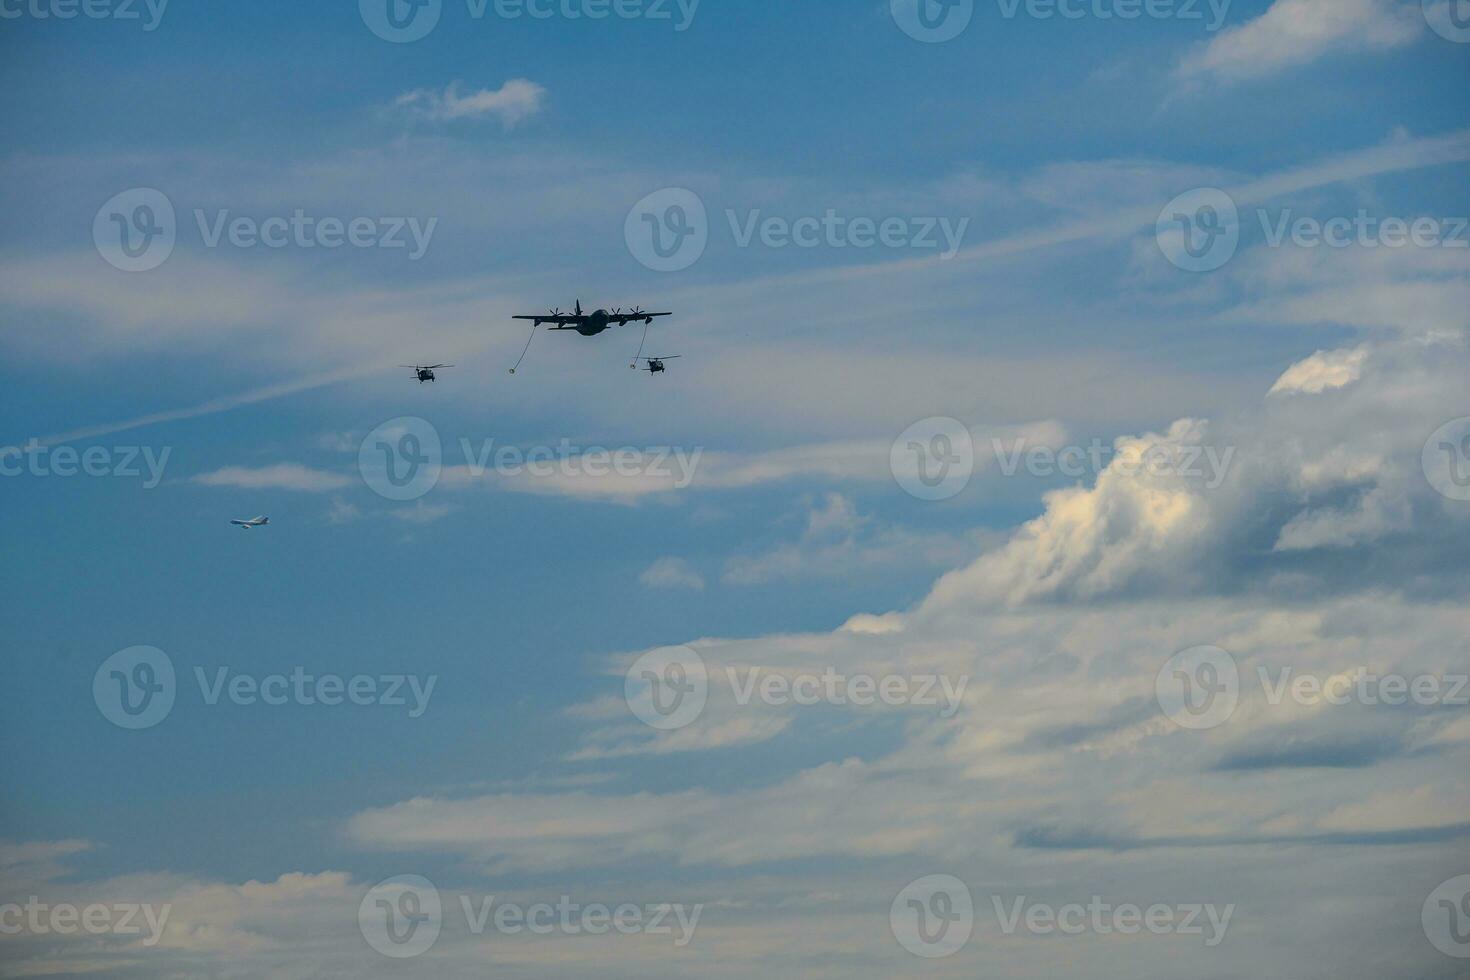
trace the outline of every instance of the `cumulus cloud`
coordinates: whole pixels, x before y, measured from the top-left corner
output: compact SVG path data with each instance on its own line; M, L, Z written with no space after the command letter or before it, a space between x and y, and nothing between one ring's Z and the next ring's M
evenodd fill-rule
M525 79L510 79L499 89L484 89L462 92L459 82L450 83L444 90L419 89L402 94L394 102L395 106L435 121L447 121L488 117L498 118L508 129L541 111L546 97L546 89L540 85Z
M709 706L689 727L663 734L641 724L623 700L623 676L638 653L609 658L603 691L564 715L581 730L565 766L625 773L622 781L431 793L362 808L345 820L346 841L365 850L458 864L456 876L488 875L489 891L528 873L554 881L637 880L690 881L721 910L694 948L751 974L766 961L747 944L751 934L776 936L781 956L863 950L880 976L904 972L887 937L886 903L907 881L942 870L970 882L982 909L990 896L1054 894L1058 901L1165 901L1188 882L1189 899L1235 902L1250 939L1221 946L1220 968L1243 975L1362 970L1360 945L1332 941L1344 921L1369 935L1391 971L1431 974L1441 961L1414 928L1418 899L1459 865L1470 830L1464 811L1470 728L1455 703L1312 700L1280 695L1302 676L1327 689L1365 677L1452 678L1470 671L1463 563L1470 511L1433 493L1419 465L1424 439L1462 403L1470 353L1455 343L1403 337L1370 342L1356 382L1307 397L1264 397L1255 409L1213 420L1187 419L1118 441L1116 456L1093 484L1051 494L1037 518L904 610L855 616L833 631L693 641L710 672ZM299 953L308 936L317 959L358 976L373 972L320 938L353 934L362 885L328 872L245 886L164 879L146 893L176 897L180 927L147 962L187 974L191 952L224 951L256 975ZM967 683L952 715L919 705L739 702L736 687L755 672L788 680L825 671L877 677L933 675ZM1214 727L1190 731L1166 716L1157 691L1172 654L1204 643L1231 655L1236 701ZM1131 943L1125 958L1109 936L1070 937L1065 958L1086 957L1091 976L1177 976L1175 946ZM1392 520L1354 524L1340 554L1318 561L1319 548L1273 548L1321 514L1376 494ZM1013 975L1059 946L986 928L992 941L973 943L953 961L963 974ZM506 949L447 930L433 954L470 974ZM1183 472L1181 454L1203 444L1239 450L1218 486ZM565 971L641 975L627 946L592 945ZM827 534L864 523L847 501L820 498L807 525ZM720 786L706 774L738 748L761 752L754 778ZM1324 896L1353 907L1318 916L1298 913ZM1308 877L1278 855L1287 845L1320 871ZM641 780L650 760L696 762L658 768L658 780ZM780 931L792 915L804 917L797 938ZM539 967L564 949L538 946ZM1394 884L1365 896L1364 880Z
M1101 871L1090 855L1129 853L1133 868L1191 862L1202 849L1230 849L1243 860L1269 844L1331 850L1330 864L1373 864L1380 846L1415 844L1443 857L1470 837L1462 807L1470 731L1455 704L1354 698L1345 704L1284 694L1303 676L1329 691L1389 675L1446 679L1466 674L1470 607L1415 590L1415 579L1434 578L1470 535L1470 513L1435 495L1419 468L1423 440L1462 397L1468 354L1457 345L1400 340L1368 346L1357 382L1304 398L1272 397L1237 417L1180 421L1158 432L1120 439L1114 460L1091 486L1058 491L1010 541L940 579L927 598L906 611L859 615L832 632L702 640L692 644L709 668L708 705L687 728L663 734L632 720L620 690L634 653L608 662L610 691L569 714L587 726L573 762L717 752L766 744L832 751L830 760L794 763L735 793L708 788L699 777L652 791L507 792L475 797L426 797L364 810L347 825L351 840L375 848L456 854L492 872L659 865L704 869L773 868L794 860L841 859L848 867L903 867L892 888L937 866L1026 895L1025 853L1066 851L1075 856L1071 878ZM737 686L752 670L789 679L828 669L877 677L931 675L969 681L953 716L915 705L740 703ZM1229 653L1236 701L1216 726L1190 731L1165 714L1158 687L1173 654L1203 643ZM1342 530L1337 545L1381 556L1383 535L1393 533L1400 565L1318 562L1301 547L1312 522ZM1181 452L1200 445L1235 446L1239 457L1218 486L1179 471ZM1279 925L1259 896L1247 914L1275 956L1295 943L1301 924ZM861 759L843 750L858 719L896 721ZM839 497L814 508L813 528L849 528L862 519ZM1382 501L1384 520L1314 518L1366 495ZM1396 955L1427 964L1430 953L1399 943ZM1252 961L1260 944L1232 947L1237 965ZM1464 596L1464 582L1438 583ZM1161 961L1147 975L1169 975Z

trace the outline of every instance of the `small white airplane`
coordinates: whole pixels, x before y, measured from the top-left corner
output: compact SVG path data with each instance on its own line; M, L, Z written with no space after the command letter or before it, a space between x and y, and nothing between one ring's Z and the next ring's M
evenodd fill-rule
M230 524L245 529L249 529L269 525L270 517L261 516L248 520L232 520Z

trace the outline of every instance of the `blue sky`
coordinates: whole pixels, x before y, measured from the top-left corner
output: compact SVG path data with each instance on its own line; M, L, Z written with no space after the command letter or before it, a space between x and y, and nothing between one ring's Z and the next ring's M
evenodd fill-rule
M928 44L904 33L913 1L763 5L711 1L637 17L505 17L446 0L437 27L410 44L377 37L357 4L165 5L161 17L55 19L49 1L0 2L5 138L0 168L0 338L5 458L43 461L2 475L6 612L0 975L542 976L1173 975L1183 955L1199 975L1455 976L1465 949L1432 918L1470 866L1469 711L1449 691L1470 668L1463 559L1470 523L1454 452L1470 453L1465 309L1470 309L1470 45L1442 35L1451 8L1439 0L1239 0L1201 15L1102 19L1128 0L1071 5L1075 19L982 0L957 38ZM509 901L675 903L703 909L692 943L676 949L655 937L477 936L452 914L462 895ZM1224 942L1007 933L993 909L1022 896L1058 907L1091 899L1235 907ZM949 716L917 705L739 703L736 674L963 678L966 694ZM254 683L276 675L435 679L424 705L210 702L195 679L225 669ZM358 912L393 875L427 877L449 910L434 946L405 961L380 955ZM1170 657L1200 646L1225 651L1242 679L1238 709L1205 731L1176 725L1155 685ZM582 304L670 310L643 352L683 355L663 377L629 371L641 325L587 339L541 332L513 378L527 331L509 318ZM174 707L152 727L127 731L92 689L112 655L141 646L160 650L177 677ZM172 910L158 940L6 930L5 905L136 902ZM708 667L709 706L677 731L645 726L626 676L672 649ZM942 873L972 892L976 936L944 956L915 955L897 895ZM1273 702L1260 670L1326 677L1386 674L1444 682L1425 704ZM437 484L411 501L389 500L362 459L423 424L444 446ZM423 247L271 247L210 229L287 222L297 213ZM1238 212L1239 243L1210 270L1191 269L1168 230L1179 208L1201 223L1201 188ZM632 232L679 194L700 204L702 251L661 272ZM163 197L175 243L154 268L128 272L94 231L134 220ZM902 454L960 429L973 475L944 500L927 499ZM572 473L475 472L475 454L563 452ZM1075 474L1004 461L1015 447L1107 452ZM638 476L588 475L586 450L637 451ZM68 474L63 449L96 450L100 475ZM422 387L398 364L454 363ZM1152 448L1177 465L1163 474L1129 466ZM1318 241L1334 218L1353 229L1340 248ZM260 514L272 525L246 533L227 522ZM656 470L692 459L687 482Z

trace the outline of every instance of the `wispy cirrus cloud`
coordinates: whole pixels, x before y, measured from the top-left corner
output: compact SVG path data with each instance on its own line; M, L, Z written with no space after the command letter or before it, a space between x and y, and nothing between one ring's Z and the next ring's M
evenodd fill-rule
M273 489L312 493L322 493L344 489L352 484L352 479L345 475L292 463L283 463L257 468L233 466L193 477L190 482L203 486L255 490Z
M1419 2L1408 3L1397 0L1278 0L1263 15L1239 27L1224 32L1188 56L1180 65L1177 73L1184 79L1210 79L1221 82L1233 82L1269 76L1338 52L1392 49L1410 43L1424 31Z

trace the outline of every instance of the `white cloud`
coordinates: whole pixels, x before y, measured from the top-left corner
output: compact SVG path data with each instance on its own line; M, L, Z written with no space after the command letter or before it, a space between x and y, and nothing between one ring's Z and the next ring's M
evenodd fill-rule
M872 520L859 514L851 497L830 492L807 508L804 529L797 540L762 552L736 556L727 561L722 580L728 584L745 586L813 578L854 577L866 571L895 572L906 568L955 566L974 556L978 548L972 536L943 533L926 534L895 527L878 527Z
M431 120L442 121L469 119L491 116L497 118L507 127L512 127L542 110L547 90L540 85L525 79L510 79L499 89L483 89L462 93L458 82L451 83L441 92L428 89L421 89L405 93L395 100L394 106L410 110Z
M845 724L793 704L739 703L733 685L754 668L789 678L826 669L871 676L930 674L972 680L954 717L913 706L841 706L848 727L871 713L898 713L906 724L885 749L859 760L842 757L845 736L830 743L835 756L734 794L692 786L649 793L507 793L469 799L419 799L362 812L348 825L351 838L373 847L456 853L493 871L672 862L675 866L740 867L826 856L860 863L907 856L908 865L997 867L1025 848L1088 852L1292 842L1305 847L1384 842L1462 840L1464 821L1447 816L1460 794L1433 790L1466 765L1470 741L1456 711L1365 703L1342 706L1274 701L1264 676L1455 676L1470 667L1463 650L1470 610L1407 589L1414 574L1432 575L1470 534L1470 513L1446 509L1417 471L1422 440L1461 398L1469 356L1462 348L1402 340L1369 347L1360 379L1329 398L1270 398L1256 410L1213 422L1182 420L1161 433L1118 440L1118 456L1092 486L1049 495L1045 512L1003 546L940 580L926 599L907 612L855 617L835 632L696 642L710 676L709 702L699 720L677 732L659 734L631 719L619 693L596 698L569 714L588 725L576 761L699 752L797 738L811 751ZM1155 678L1173 653L1204 643L1226 648L1239 665L1240 705L1218 729L1193 733L1173 725L1155 702ZM1311 522L1341 529L1342 547L1370 545L1391 527L1398 535L1395 556L1411 570L1310 563L1299 549L1270 549L1277 537L1302 537ZM1133 465L1152 447L1179 448L1215 440L1239 446L1241 460L1219 487ZM1376 496L1393 520L1321 519L1345 494ZM850 504L838 497L816 507L808 525L824 533L863 525ZM1406 804L1364 803L1362 773L1371 768L1373 788ZM607 664L611 686L637 655L627 653ZM1365 576L1345 586L1336 579L1347 569Z
M1121 457L1202 439L1239 445L1242 461L1216 489L1118 464L1091 486L1048 498L1045 512L1004 546L940 581L928 598L907 611L855 616L836 631L695 642L713 681L705 714L686 729L662 735L632 719L620 692L633 652L608 661L605 692L564 715L582 736L567 770L624 774L620 781L558 787L543 781L466 796L423 795L361 810L346 821L347 842L392 856L392 868L442 867L504 899L521 871L548 883L534 900L554 900L570 880L596 900L673 900L693 889L711 905L693 951L739 975L758 975L778 961L796 976L902 975L907 965L888 934L886 904L906 882L941 869L968 881L982 910L991 895L1053 895L1068 903L1116 886L1109 899L1147 903L1177 895L1239 903L1239 926L1213 960L1230 975L1374 975L1434 969L1437 955L1402 918L1464 852L1464 774L1470 767L1470 734L1459 708L1273 703L1257 672L1331 678L1357 672L1443 677L1466 672L1467 606L1413 590L1415 576L1462 593L1456 573L1470 514L1435 497L1417 470L1423 439L1462 399L1470 355L1457 346L1400 339L1370 343L1359 380L1324 397L1263 398L1258 410L1120 440ZM285 970L369 976L392 965L365 955L354 925L362 885L329 871L240 886L157 877L87 884L87 894L166 895L178 903L163 947L146 955L66 944L20 950L32 967L92 961L190 976L223 954L243 975ZM1067 974L1081 957L1090 977L1177 977L1179 946L1086 935L1060 943L998 933L992 921L952 963L956 975ZM916 707L737 704L725 668L793 676L830 669L876 677L932 673L971 680L954 716ZM535 975L668 975L690 971L682 961L648 971L635 944L487 941L449 923L428 962L445 973ZM1367 563L1270 548L1285 526L1365 491L1411 504L1394 544ZM1240 668L1240 706L1217 730L1184 732L1160 714L1155 678L1173 653L1204 642L1229 650ZM822 499L807 524L824 534L865 526L846 501ZM714 756L764 744L748 783L720 783ZM835 971L789 969L793 956L848 955ZM1346 927L1385 960L1362 969L1360 944L1334 941ZM678 752L693 764L649 766ZM66 856L66 849L33 851L38 861ZM1351 570L1366 576L1345 586L1334 578ZM1285 845L1303 861L1280 862Z
M1424 25L1417 0L1277 0L1263 15L1241 26L1223 32L1187 58L1180 66L1180 76L1189 79L1208 77L1227 82L1262 77L1311 62L1329 53L1395 48L1408 44L1423 33Z
M639 575L639 582L649 588L671 590L684 589L702 591L706 584L704 578L685 560L675 557L665 557L656 561Z
M285 463L256 468L233 466L192 477L190 482L205 486L254 490L273 489L313 493L324 493L344 489L355 482L343 474L315 469L298 464Z
M1320 394L1326 391L1342 388L1355 382L1361 377L1367 354L1365 346L1351 349L1332 351L1320 351L1289 368L1271 388L1269 394L1276 395L1295 393Z

